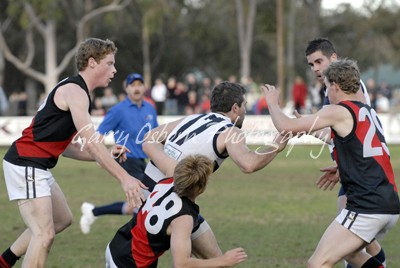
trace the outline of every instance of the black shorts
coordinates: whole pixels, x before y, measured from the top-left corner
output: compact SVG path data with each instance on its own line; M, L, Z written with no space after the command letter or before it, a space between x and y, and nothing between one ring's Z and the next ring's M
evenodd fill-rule
M126 158L128 159L124 162L119 164L130 174L130 175L140 180L142 180L144 176L144 171L146 167L146 163L144 159L130 158Z

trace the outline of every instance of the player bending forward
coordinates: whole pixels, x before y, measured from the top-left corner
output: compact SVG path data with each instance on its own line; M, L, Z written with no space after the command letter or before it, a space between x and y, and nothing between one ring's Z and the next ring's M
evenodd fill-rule
M242 248L235 248L218 257L209 259L199 259L191 257L192 244L191 239L191 233L199 224L199 208L194 200L205 191L214 164L209 158L199 155L192 155L186 157L176 165L174 176L161 180L154 188L144 205L139 211L129 222L119 229L107 247L106 252L106 267L111 268L138 267L157 267L158 259L165 251L171 248L173 260L173 267L232 267L246 260L247 256Z

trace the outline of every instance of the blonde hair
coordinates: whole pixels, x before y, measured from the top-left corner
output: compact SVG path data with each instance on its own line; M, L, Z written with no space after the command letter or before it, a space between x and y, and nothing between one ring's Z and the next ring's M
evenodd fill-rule
M88 61L91 57L98 63L108 55L112 53L116 55L117 49L113 41L108 40L104 40L96 38L89 38L82 42L79 47L76 56L76 63L78 71L84 71L88 65Z
M336 83L344 93L349 94L355 94L359 89L361 84L360 79L360 72L356 62L352 60L348 59L343 59L331 63L328 68L324 72L324 74L329 83Z
M174 172L174 190L178 196L183 197L194 198L196 197L205 191L208 181L208 179L211 174L213 170L213 161L206 157L202 155L197 154L188 156L181 160L177 165Z

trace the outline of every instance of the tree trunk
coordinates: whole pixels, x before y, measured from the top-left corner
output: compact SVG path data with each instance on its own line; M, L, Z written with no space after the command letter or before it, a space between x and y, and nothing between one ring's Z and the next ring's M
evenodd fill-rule
M297 0L290 0L289 14L288 18L287 35L287 69L286 67L287 73L287 78L288 84L287 82L286 92L287 100L289 100L291 95L291 87L292 89L295 73L294 75L295 69L295 57L294 53L295 51L294 47L296 28L295 22L296 18L296 4Z
M0 87L4 88L3 87L5 71L5 59L3 54L0 50Z
M148 26L145 19L143 19L142 30L142 40L143 60L143 72L146 87L151 90L151 74L150 45L150 39Z
M46 25L45 34L45 51L46 49L45 58L45 69L46 77L42 81L45 87L45 90L48 94L58 82L59 76L59 72L57 68L57 46L55 26L55 21L49 21Z
M276 11L277 15L277 65L278 73L277 71L278 77L278 86L281 92L281 98L282 104L285 104L287 99L286 93L284 89L285 89L285 67L284 60L285 62L284 51L285 51L283 34L284 34L283 2L282 0L278 0L276 1L277 9Z
M307 35L309 41L310 40L320 37L320 26L319 22L321 6L321 1L323 0L304 0L304 3L306 7L305 12L306 12L305 16L309 19L307 21L308 23L305 28L308 30L303 33ZM310 70L312 69L308 68L307 73L307 83L310 84L312 83L310 82L315 80L315 74Z
M241 63L240 74L241 81L246 81L250 77L251 71L251 54L253 39L254 19L255 21L257 0L250 0L249 5L246 23L245 24L243 5L241 0L236 0L237 19L238 35L238 39Z

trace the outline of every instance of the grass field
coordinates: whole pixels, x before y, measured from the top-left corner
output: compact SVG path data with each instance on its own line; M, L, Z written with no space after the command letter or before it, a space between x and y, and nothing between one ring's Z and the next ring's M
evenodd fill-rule
M206 192L198 200L202 215L206 217L213 229L224 251L239 246L243 247L249 255L248 260L237 267L262 268L276 267L285 268L306 267L306 262L316 246L322 233L336 215L336 198L338 186L332 191L324 192L317 189L314 183L320 174L318 169L331 164L329 153L326 148L318 159L310 158L310 151L317 155L320 147L297 145L286 156L287 150L281 153L269 166L253 174L245 175L228 159L214 175ZM72 226L57 236L51 251L47 267L79 268L104 267L104 249L118 228L129 220L129 216L105 216L98 219L93 226L91 234L82 235L79 228L80 208L81 202L88 201L98 204L124 200L124 195L118 183L95 163L75 161L61 157L53 173L65 194L75 218ZM1 213L0 228L0 251L4 251L25 228L20 216L15 203L9 202L3 179L0 179L0 209ZM398 243L400 236L400 228L398 224L386 237L382 244L386 253L388 267L400 267L400 256L398 252ZM391 146L392 163L396 174L400 174L400 146ZM171 267L171 257L167 252L160 260L159 267ZM5 149L0 147L0 155L4 155ZM396 183L400 185L398 178ZM20 267L20 261L16 267Z

